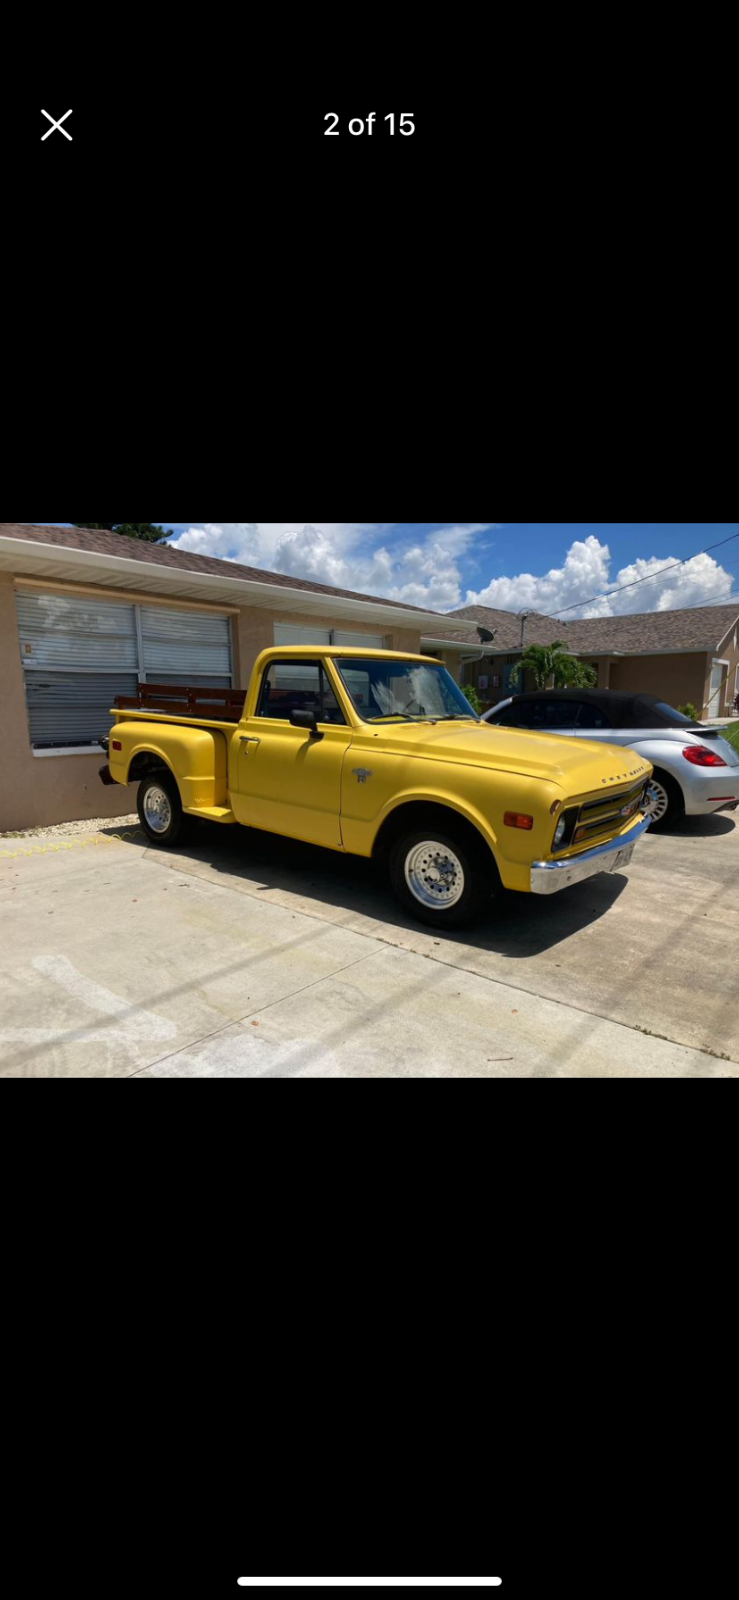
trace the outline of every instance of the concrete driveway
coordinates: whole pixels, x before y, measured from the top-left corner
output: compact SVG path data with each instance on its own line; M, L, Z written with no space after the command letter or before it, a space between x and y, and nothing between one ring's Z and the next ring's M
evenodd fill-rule
M199 823L192 843L173 852L153 849L135 829L121 842L102 834L54 850L54 841L0 839L0 891L4 936L0 958L0 1070L4 1075L148 1077L213 1076L733 1076L739 1072L739 1011L736 976L739 943L739 826L733 813L684 822L674 833L645 836L626 875L599 877L550 899L508 895L471 930L443 937L403 917L375 865L245 830Z

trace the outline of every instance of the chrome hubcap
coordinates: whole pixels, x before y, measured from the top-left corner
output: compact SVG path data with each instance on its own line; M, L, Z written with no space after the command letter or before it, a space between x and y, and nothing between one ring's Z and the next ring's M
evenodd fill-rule
M649 784L648 791L648 800L645 812L653 821L661 819L666 814L668 807L668 795L663 786L656 780L652 779Z
M172 813L170 801L166 791L158 785L152 785L146 792L143 804L144 815L148 826L155 832L160 833L165 832L171 821Z
M425 841L410 849L405 862L405 877L410 891L419 902L426 906L448 908L459 900L464 890L464 871L459 859L449 846L433 841Z

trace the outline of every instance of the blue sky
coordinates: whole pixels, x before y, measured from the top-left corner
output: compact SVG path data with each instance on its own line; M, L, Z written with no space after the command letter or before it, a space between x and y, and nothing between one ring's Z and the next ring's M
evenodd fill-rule
M524 607L554 614L567 606L570 617L663 609L714 602L739 595L739 524L370 524L322 523L232 524L162 524L173 530L172 544L183 549L444 611L475 603L516 611ZM647 576L650 580L607 599L603 591ZM694 558L676 571L653 577L662 567L686 557ZM705 556L696 553L735 534L733 541Z

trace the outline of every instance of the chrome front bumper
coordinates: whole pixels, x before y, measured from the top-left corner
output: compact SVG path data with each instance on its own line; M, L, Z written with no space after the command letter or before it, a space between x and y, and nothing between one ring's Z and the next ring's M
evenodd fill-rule
M550 894L601 872L611 872L625 866L630 862L635 844L650 825L650 818L644 818L625 833L605 844L568 859L536 862L532 863L530 886L533 893Z

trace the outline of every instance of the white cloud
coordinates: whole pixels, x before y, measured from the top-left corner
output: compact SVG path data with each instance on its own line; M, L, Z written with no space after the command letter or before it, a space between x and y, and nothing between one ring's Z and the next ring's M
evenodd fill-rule
M680 566L618 595L611 596L610 601L614 614L644 610L666 610L716 601L731 595L733 576L709 554L698 554ZM669 566L678 557L642 558L619 570L615 582L619 584L629 584Z
M198 554L242 561L246 564L255 564L258 537L256 524L204 524L198 527L192 527L168 542L173 548Z
M206 524L188 529L169 543L176 548L229 559L317 582L381 596L441 611L460 605L462 596L459 560L474 537L494 524L465 524L438 528L410 548L403 548L398 538L398 524L256 524ZM397 548L389 549L383 539L392 527Z
M482 590L462 592L462 569L465 553L474 543L481 547L479 536L500 525L471 523L436 528L411 544L404 542L404 524L297 523L205 524L189 528L170 543L176 548L214 556L341 588L380 596L439 611L449 611L465 604L482 604L514 612L524 608L552 614L571 606L566 618L605 616L628 612L668 609L720 600L731 593L732 576L709 555L699 555L652 580L651 576L678 558L645 556L612 574L610 548L593 534L572 542L562 565L539 575L529 572L493 579ZM606 598L605 590L646 577L651 580Z
M610 575L610 548L593 535L572 543L562 566L539 576L528 573L494 579L481 591L467 590L465 604L480 604L515 612L526 608L550 614L572 607L567 613L568 620L656 610L664 610L716 601L731 594L732 578L710 555L700 554L670 571L661 571L680 559L668 556L640 558ZM608 596L599 591L633 583L644 577L650 581Z
M223 558L272 570L286 570L277 565L276 553L284 540L290 541L301 536L306 525L300 522L293 523L204 524L191 527L169 542L175 548ZM324 523L319 526L328 546L334 546L337 553L347 553L361 540L381 536L387 525L381 524L334 524Z

